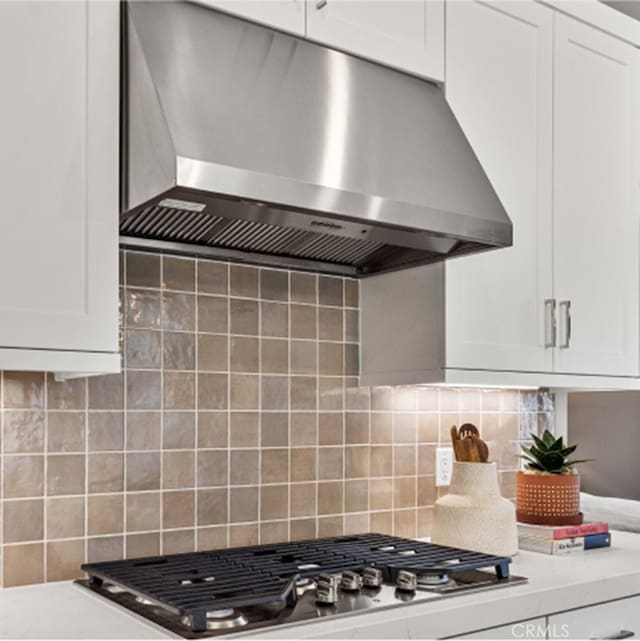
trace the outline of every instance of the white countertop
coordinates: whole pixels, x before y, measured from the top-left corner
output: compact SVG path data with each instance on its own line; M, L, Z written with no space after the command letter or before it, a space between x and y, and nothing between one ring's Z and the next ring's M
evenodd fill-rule
M283 626L259 634L260 638L412 638L422 639L452 636L634 595L640 593L640 535L616 532L612 536L613 547L562 556L551 556L522 552L513 561L511 573L530 578L528 583L511 587L389 609L287 627ZM173 638L171 634L70 582L0 590L0 638L134 639ZM233 635L237 638L258 635L246 633Z

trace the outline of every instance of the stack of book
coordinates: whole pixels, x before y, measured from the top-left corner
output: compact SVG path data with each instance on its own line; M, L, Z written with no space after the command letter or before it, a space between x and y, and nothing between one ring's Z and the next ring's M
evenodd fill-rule
M582 551L597 548L608 547L612 544L608 523L598 522L596 523L587 523L577 526L543 526L518 523L519 549L555 555Z

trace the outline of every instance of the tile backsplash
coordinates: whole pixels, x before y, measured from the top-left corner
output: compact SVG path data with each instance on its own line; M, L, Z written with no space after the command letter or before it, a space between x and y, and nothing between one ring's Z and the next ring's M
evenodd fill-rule
M411 387L358 388L358 281L348 279L151 254L122 252L121 273L123 374L55 382L50 374L2 372L0 391L1 546L2 587L75 578L82 562L367 531L388 532L403 536L428 536L437 489L434 483L435 447L447 443L450 425L468 421L477 424L499 466L503 494L513 497L518 440L553 422L553 399L548 392Z

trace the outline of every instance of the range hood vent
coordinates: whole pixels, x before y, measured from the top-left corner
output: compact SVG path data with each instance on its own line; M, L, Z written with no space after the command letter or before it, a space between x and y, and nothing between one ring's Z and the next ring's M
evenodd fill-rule
M399 269L511 244L511 223L437 86L383 67L189 2L133 2L125 5L123 60L125 64L121 240L124 246L157 249L329 273L358 276Z

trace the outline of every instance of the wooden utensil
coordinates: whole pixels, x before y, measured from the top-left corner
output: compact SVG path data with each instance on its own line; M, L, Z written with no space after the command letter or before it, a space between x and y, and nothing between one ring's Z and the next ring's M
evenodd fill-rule
M459 437L462 439L472 435L479 437L480 436L479 431L476 426L470 423L465 423L460 427L459 432Z
M461 444L460 446L461 441L459 437L457 428L454 424L450 429L452 443L454 452L455 458L457 462L463 461L462 455Z
M478 429L472 423L466 423L461 426L459 430L454 426L451 427L451 438L456 461L461 462L487 462L489 455L488 447L484 441L480 438Z

